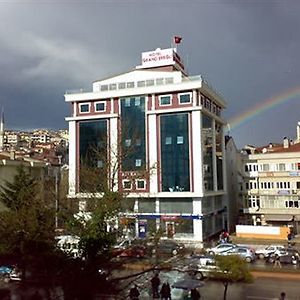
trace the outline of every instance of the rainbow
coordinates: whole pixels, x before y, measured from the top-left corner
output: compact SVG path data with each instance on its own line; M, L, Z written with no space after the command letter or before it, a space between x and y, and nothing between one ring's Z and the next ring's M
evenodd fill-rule
M234 129L241 125L242 123L246 122L260 114L276 106L300 96L300 87L295 87L297 88L293 88L289 89L282 93L274 97L269 98L257 104L249 110L246 111L234 117L228 121L229 126L230 129Z

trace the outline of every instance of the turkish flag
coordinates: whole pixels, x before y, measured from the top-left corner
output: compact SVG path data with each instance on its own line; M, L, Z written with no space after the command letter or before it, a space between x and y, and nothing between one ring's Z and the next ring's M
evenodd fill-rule
M175 44L179 44L181 42L182 38L179 36L174 36L174 42Z

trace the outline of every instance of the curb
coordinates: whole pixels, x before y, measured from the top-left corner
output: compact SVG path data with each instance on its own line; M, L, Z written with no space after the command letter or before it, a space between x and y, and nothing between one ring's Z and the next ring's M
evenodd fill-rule
M250 272L255 279L260 278L277 278L281 279L286 278L284 279L299 280L300 282L300 273L296 273L280 272L274 272L256 271L250 271Z

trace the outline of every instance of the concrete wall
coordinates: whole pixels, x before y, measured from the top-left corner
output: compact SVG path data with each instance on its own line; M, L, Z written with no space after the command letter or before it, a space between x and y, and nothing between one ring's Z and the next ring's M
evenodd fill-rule
M269 239L287 240L287 236L290 231L288 227L259 226L245 225L237 225L236 228L236 237L248 238Z

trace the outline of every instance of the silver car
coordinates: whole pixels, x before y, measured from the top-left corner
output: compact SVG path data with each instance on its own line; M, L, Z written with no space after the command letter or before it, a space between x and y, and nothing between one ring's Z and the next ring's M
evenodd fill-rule
M237 255L246 260L246 262L250 263L256 259L255 252L251 249L247 247L244 247L238 246L234 248L227 251L223 253L219 253L222 255Z
M206 252L211 255L221 255L229 250L231 250L237 247L237 245L230 243L221 243L215 247L206 249Z

